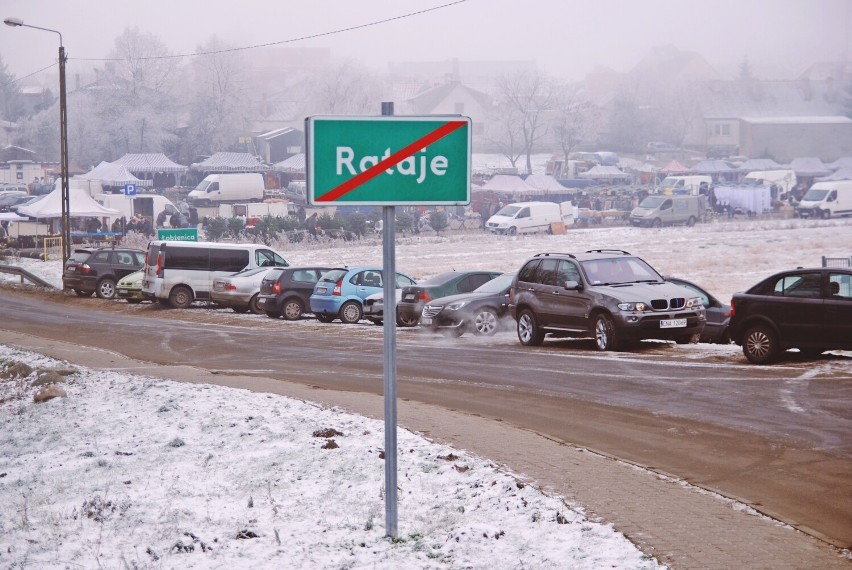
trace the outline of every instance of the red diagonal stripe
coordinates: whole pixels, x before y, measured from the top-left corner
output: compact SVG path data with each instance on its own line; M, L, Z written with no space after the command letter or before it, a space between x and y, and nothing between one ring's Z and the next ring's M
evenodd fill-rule
M389 169L424 148L467 124L467 121L451 121L442 125L437 129L429 133L366 170L362 172L319 197L315 197L315 201L334 201L357 187L379 175L383 171Z

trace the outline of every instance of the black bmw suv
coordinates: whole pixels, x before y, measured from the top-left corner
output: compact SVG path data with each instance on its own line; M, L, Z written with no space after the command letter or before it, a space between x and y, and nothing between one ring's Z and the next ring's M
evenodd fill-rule
M102 299L111 299L115 297L117 282L126 276L142 269L145 259L145 251L137 249L111 248L75 249L65 264L62 280L64 289L70 289L80 296L88 297L95 293Z
M526 262L517 274L510 291L509 308L517 323L517 333L521 344L537 346L542 344L547 334L556 337L590 337L595 339L597 350L614 351L623 349L628 342L645 339L673 340L682 344L692 341L704 328L706 315L701 299L691 291L667 281L642 259L620 250L592 250L581 254L559 253L541 253Z

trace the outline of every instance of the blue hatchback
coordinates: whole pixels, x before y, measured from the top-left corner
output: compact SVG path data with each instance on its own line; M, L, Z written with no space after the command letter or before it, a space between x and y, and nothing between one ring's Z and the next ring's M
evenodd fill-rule
M374 267L358 267L354 268L339 268L331 270L324 274L317 283L310 298L310 308L319 321L327 323L339 318L342 322L350 324L359 322L363 315L363 303L367 296L383 291L382 269ZM404 274L396 273L396 287L399 288L416 284L415 280Z

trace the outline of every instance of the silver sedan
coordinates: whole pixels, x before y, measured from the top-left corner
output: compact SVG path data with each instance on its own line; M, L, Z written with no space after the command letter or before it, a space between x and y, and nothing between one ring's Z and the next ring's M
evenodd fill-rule
M257 301L262 280L272 267L261 267L260 268L248 269L229 276L215 278L212 285L211 294L211 300L231 308L234 312L243 313L250 311L255 314L263 314L264 310L258 306Z

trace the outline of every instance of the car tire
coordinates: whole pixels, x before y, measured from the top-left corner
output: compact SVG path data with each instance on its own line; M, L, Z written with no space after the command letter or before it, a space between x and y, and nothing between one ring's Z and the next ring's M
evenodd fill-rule
M778 341L774 332L771 328L765 325L757 325L749 328L743 337L742 342L742 349L744 354L749 361L755 364L766 364L771 362L777 357L779 350L779 346Z
M482 336L493 336L496 332L498 328L499 322L497 315L492 309L484 308L474 314L471 324L472 329L475 335Z
M512 236L513 236L517 235L517 228L513 226L513 227L508 228L507 232L506 230L507 235Z
M619 351L621 348L621 342L612 319L608 314L600 313L594 318L595 347L599 351Z
M822 209L821 214L822 219L826 219L826 220L831 218L831 211L829 210L823 210Z
M693 227L696 223L696 219L694 216L690 216L687 221L686 225L688 226L686 227Z
M94 291L87 291L79 289L74 289L74 292L77 296L82 297L91 297L94 293Z
M171 307L179 309L184 309L189 307L194 300L194 296L191 289L185 286L176 286L170 291L169 298L169 303Z
M300 319L304 311L304 307L299 299L293 298L284 301L281 308L280 316L284 319L290 321L295 321Z
M419 318L410 316L403 316L397 313L396 323L398 327L412 327L416 326L419 322Z
M316 316L316 317L319 322L326 323L331 323L335 318L335 316L326 314L319 313L314 315Z
M116 286L115 281L109 278L105 278L97 282L96 289L96 293L99 298L104 299L114 299L116 291Z
M248 309L252 314L259 315L265 313L258 303L258 299L259 295L255 293L251 298L248 305Z
M662 226L662 222L660 218L656 218L651 223L651 227L655 228L659 228Z
M530 309L525 309L518 315L517 326L517 335L522 345L527 346L540 346L543 342L545 334L538 324L534 314Z
M355 301L348 301L342 305L339 311L339 317L344 324L355 324L360 321L363 315L363 311L361 305Z

